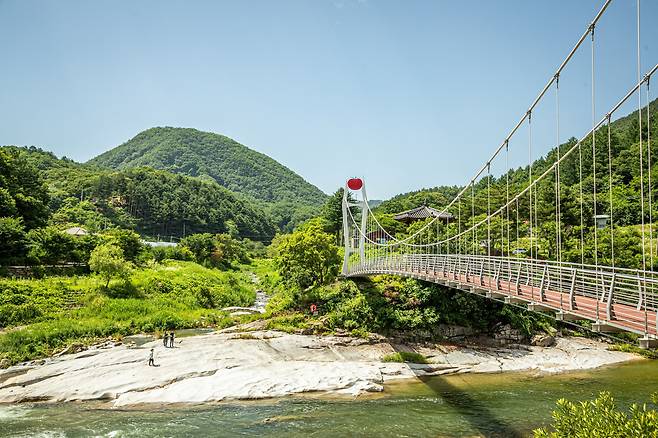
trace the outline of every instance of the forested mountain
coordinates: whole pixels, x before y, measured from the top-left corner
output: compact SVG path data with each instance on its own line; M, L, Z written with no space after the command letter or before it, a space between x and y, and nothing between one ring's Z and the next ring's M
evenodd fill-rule
M596 178L594 178L591 135L581 143L581 154L574 152L560 164L560 205L562 228L562 260L594 262L594 183L596 179L596 214L613 215L615 227L614 239L618 266L637 267L642 266L641 241L641 223L640 134L637 111L610 123L611 164L608 159L608 129L605 125L596 132ZM503 253L507 246L506 231L509 224L512 248L538 247L540 257L556 257L555 209L555 177L552 171L548 178L543 179L533 190L533 207L541 219L539 228L535 228L533 241L529 237L530 204L528 196L522 197L518 204L519 223L515 221L516 207L510 206L510 221L499 217L492 219L492 245L497 253ZM512 196L528 186L529 167L525 166L491 178L491 187L488 192L486 177L476 183L474 201L468 191L460 203L455 203L450 212L457 218L460 211L462 228L486 218L488 193L491 197L492 212L506 203L507 179ZM411 233L423 224L417 223L403 231L389 219L392 214L424 204L443 209L458 193L459 187L438 187L399 195L379 205L374 211L398 233ZM656 220L658 213L656 182L658 178L658 122L658 100L654 100L649 107L651 125L650 140L652 186L650 193L647 181L648 168L647 155L648 150L647 108L643 107L642 136L644 184L645 225L649 216L649 192L653 199L651 217ZM598 233L598 262L611 263L610 243L611 239L610 226ZM555 162L557 147L532 163L532 175L541 175ZM576 144L576 139L572 138L560 146L561 156ZM453 235L458 223L451 223L453 230L447 231L441 228L431 232ZM487 239L487 235L479 233L476 238L479 243ZM581 254L581 228L584 236ZM644 239L649 239L647 226ZM582 157L582 183L580 178ZM470 213L474 206L475 217ZM581 227L581 204L583 223ZM612 213L609 205L612 198Z
M390 199L379 203L375 206L370 206L379 212L391 214L397 213L424 205L432 206L438 208L445 206L456 196L460 189L458 186L443 186L432 188L426 188L402 194L397 195Z
M0 148L1 151L15 157L15 162L33 166L40 170L49 191L49 209L52 214L50 221L55 224L68 224L77 223L93 230L112 225L135 229L145 235L179 236L201 232L221 233L230 232L257 240L270 240L276 230L272 218L258 206L212 181L207 181L148 168L140 168L115 171L76 163L67 159L59 159L51 153L39 149L7 146Z
M100 155L88 163L115 169L125 169L146 166L175 173L198 177L206 177L213 180L232 191L246 194L256 199L270 203L277 202L316 206L320 205L328 198L323 192L286 167L269 157L253 150L225 136L189 128L157 127L143 131L125 143Z

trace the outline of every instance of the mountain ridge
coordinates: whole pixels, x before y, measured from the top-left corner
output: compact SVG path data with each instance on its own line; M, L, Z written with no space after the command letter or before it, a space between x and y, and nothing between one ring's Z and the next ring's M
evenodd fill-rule
M139 133L129 140L89 160L87 164L120 170L145 166L178 174L211 179L232 191L247 195L257 200L269 203L282 202L291 202L307 205L319 206L326 200L327 195L292 170L267 155L252 149L224 135L191 128L171 127L167 126L150 128Z

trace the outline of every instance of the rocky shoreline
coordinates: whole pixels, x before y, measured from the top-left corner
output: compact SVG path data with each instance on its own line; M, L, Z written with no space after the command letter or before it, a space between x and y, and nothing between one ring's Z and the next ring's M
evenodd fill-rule
M89 401L100 400L117 407L159 403L197 403L270 398L313 392L356 396L368 392L382 392L386 382L397 379L427 377L458 373L481 373L519 371L535 371L539 373L554 373L592 368L637 359L637 355L607 350L606 344L583 338L556 338L552 347L514 344L496 347L447 345L432 343L403 343L377 336L366 339L347 336L321 336L290 334L266 330L242 331L228 330L180 339L175 348L164 348L159 340L139 345L99 346L73 354L65 354L36 363L14 366L0 371L0 403ZM413 364L382 362L384 356L400 351L416 352L425 356L429 364ZM156 367L146 366L150 348L155 348Z

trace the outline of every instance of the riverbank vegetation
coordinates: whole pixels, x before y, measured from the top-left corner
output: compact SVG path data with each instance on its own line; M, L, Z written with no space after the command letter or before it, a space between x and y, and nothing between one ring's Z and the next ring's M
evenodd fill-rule
M529 336L536 330L549 330L552 324L547 317L492 301L480 296L452 290L439 285L387 275L355 280L336 278L341 260L339 248L334 245L332 235L327 233L321 218L310 222L291 234L275 240L272 245L273 267L278 272L264 285L272 294L268 310L272 317L268 324L269 328L292 332L300 330L305 332L322 333L344 330L356 335L363 335L369 332L387 333L410 331L425 331L430 336L439 324L460 325L484 332L492 330L495 326L507 324Z
M193 262L165 261L135 270L127 277L113 279L107 288L104 279L97 276L49 277L41 279L0 279L0 327L4 328L0 334L0 357L6 365L52 354L74 343L92 343L100 338L113 337L118 339L129 334L195 327L224 327L236 322L220 308L227 306L248 306L255 300L255 289L249 277L239 272L224 272L203 267Z

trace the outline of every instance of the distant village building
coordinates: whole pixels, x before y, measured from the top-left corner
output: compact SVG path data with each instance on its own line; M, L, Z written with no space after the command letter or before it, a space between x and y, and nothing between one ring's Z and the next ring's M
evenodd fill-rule
M594 218L596 226L599 229L605 228L608 224L608 220L611 216L603 214L601 215L595 215Z
M177 243L176 242L156 241L150 241L142 240L142 243L151 247L176 247Z
M89 234L84 228L75 226L77 227L72 227L65 230L64 232L67 234L74 236L83 236Z
M396 214L393 218L398 221L408 224L429 218L438 218L447 223L453 218L452 214L446 212L442 212L431 207L424 205L419 207Z

